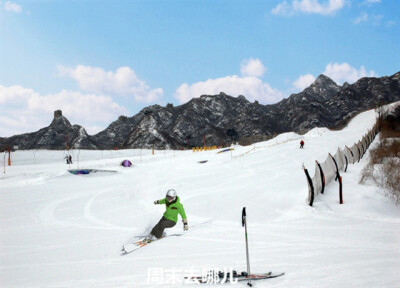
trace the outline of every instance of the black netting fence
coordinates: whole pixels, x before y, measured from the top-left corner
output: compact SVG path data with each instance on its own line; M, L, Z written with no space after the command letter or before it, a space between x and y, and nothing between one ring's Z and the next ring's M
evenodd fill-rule
M334 180L339 183L339 195L340 203L343 204L342 191L342 185L340 173L342 172L346 172L349 164L353 164L359 162L378 133L378 127L376 126L360 139L357 143L355 143L350 147L346 146L342 149L338 148L335 155L328 154L328 155L324 162L320 163L315 161L314 177L310 177L308 170L304 166L303 168L306 176L309 189L308 204L312 207L314 199L320 194L323 194L325 190L325 186Z

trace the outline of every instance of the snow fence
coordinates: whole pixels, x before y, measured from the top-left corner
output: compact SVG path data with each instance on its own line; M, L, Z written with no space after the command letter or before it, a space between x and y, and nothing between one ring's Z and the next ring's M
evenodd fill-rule
M360 160L364 155L369 146L373 141L379 131L378 127L375 126L355 144L350 147L346 146L342 149L338 148L334 156L329 153L325 161L321 163L315 160L315 172L313 177L311 178L307 169L303 166L304 171L307 179L308 187L308 204L312 207L316 195L324 193L325 186L334 180L339 182L339 200L340 204L343 204L342 189L342 179L340 175L340 171L346 172L349 164L353 164L360 161Z

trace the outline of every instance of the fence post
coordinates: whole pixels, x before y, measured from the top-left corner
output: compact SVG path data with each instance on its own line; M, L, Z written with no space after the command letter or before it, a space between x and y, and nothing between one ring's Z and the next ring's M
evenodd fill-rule
M334 157L329 153L329 155L333 161L335 165L336 169L336 176L335 181L337 181L339 179L340 175L338 166L336 161Z
M322 194L324 193L325 183L325 178L324 173L321 166L318 162L317 160L316 163L319 168L321 180L321 183L322 185L320 193Z
M314 197L314 189L311 177L310 177L308 172L303 163L303 169L305 173L307 180L309 188L309 195L308 200L309 206L311 206L313 205Z
M359 158L357 162L359 162L361 158L361 153L359 147L357 143L355 143L356 146L358 150L359 156Z
M340 204L343 204L342 189L342 177L340 175L339 171L338 166L335 159L334 158L331 154L329 154L334 163L336 167L336 177L335 181L338 180L339 182L339 200Z
M8 160L8 166L11 166L11 149L12 148L8 147L8 157L9 155Z

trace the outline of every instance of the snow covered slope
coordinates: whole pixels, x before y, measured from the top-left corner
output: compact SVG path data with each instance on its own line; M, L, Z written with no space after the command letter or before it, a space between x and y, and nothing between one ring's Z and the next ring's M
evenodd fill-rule
M73 151L74 165L66 166L63 151L18 151L12 154L12 164L0 177L0 287L188 287L182 281L185 274L201 274L203 270L212 268L246 270L244 231L241 225L241 210L247 206L247 215L251 272L287 272L283 277L258 282L256 287L397 287L400 282L400 208L391 203L376 187L358 185L359 174L367 159L349 167L347 173L343 173L344 205L339 205L338 186L334 181L327 188L325 194L318 196L313 207L306 206L307 186L302 164L312 171L315 160L324 161L328 154L357 141L371 128L375 120L374 110L359 114L343 131L330 131L326 129L314 129L302 136L292 133L285 133L272 140L245 147L235 146L235 150L219 154L215 151L200 152L184 151L157 151L153 156L149 150L101 151ZM186 210L190 232L179 237L167 237L124 257L120 255L121 245L132 242L135 236L144 234L158 221L165 209L160 205L154 206L153 201L164 197L165 191L170 188L176 189ZM118 173L97 173L86 175L71 175L68 169L86 168L112 170ZM129 159L134 165L131 169L118 166L123 159ZM181 220L167 233L171 234L182 231ZM305 149L299 149L300 138L305 140ZM1 154L2 170L4 158ZM209 162L200 164L201 159Z

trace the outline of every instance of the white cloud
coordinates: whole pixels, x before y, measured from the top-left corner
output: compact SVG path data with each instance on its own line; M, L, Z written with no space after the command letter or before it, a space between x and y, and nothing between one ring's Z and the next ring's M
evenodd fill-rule
M283 2L277 5L271 12L272 14L281 15L288 15L293 14L292 6L285 1L283 1Z
M373 71L367 71L363 65L358 69L351 66L347 63L329 63L326 67L323 74L329 77L337 83L341 85L345 82L347 82L351 84L364 77L377 77L377 74Z
M223 92L229 95L234 96L244 95L249 101L254 101L256 100L264 104L275 103L285 96L279 91L273 88L268 84L262 82L258 77L241 77L234 75L215 79L210 79L204 82L198 82L191 85L183 84L176 90L175 97L180 103L184 103L193 98L195 98L205 94L210 95L215 95Z
M307 74L301 76L296 80L292 83L293 87L297 90L295 91L302 91L306 88L310 86L316 79L312 74Z
M365 12L363 12L352 22L355 24L360 24L361 22L365 22L369 21L371 23L375 26L380 26L383 18L384 18L384 16L379 14L369 14Z
M394 21L391 20L386 22L386 27L389 28L396 25L397 23Z
M163 89L159 88L155 89L150 89L143 80L140 80L132 69L128 67L120 67L115 72L111 71L106 71L102 68L79 65L74 68L70 68L62 66L58 67L60 74L65 76L69 76L78 82L80 88L84 91L101 94L118 96L133 97L134 101L138 102L149 103L157 102L163 98Z
M384 18L384 16L379 14L377 15L373 15L373 25L378 26L380 26L383 18Z
M9 136L29 132L33 132L49 125L53 117L53 111L60 109L63 111L63 115L67 117L72 123L82 125L90 135L100 131L100 127L103 129L112 121L122 114L127 115L128 111L117 103L113 101L111 97L64 90L58 93L45 95L41 95L33 90L19 86L14 86L6 87L0 85L0 107L1 123L5 123L0 128L0 137ZM91 129L94 127L99 130Z
M242 61L241 65L241 69L240 69L242 76L250 76L259 77L263 76L267 69L266 68L259 59L254 59L250 58L250 59Z
M345 0L332 0L326 1L321 4L318 0L294 0L290 3L285 0L277 5L271 12L277 15L285 15L289 16L298 13L312 14L327 15L332 15L344 7L345 3Z
M22 11L22 7L19 5L10 1L6 1L4 4L4 8L5 10L10 12L21 13Z
M358 24L362 22L366 22L368 19L368 14L365 12L361 13L354 21L354 24Z

